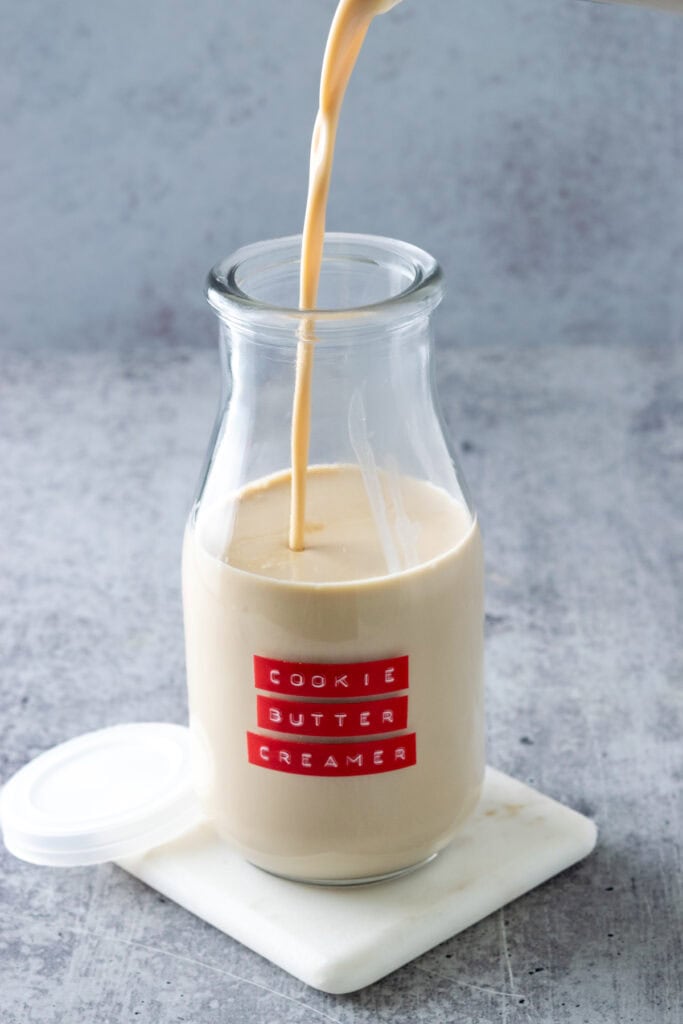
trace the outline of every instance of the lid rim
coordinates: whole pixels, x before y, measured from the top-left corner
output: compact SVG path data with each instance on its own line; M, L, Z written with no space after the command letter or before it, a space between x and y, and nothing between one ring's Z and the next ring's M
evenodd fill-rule
M10 817L14 819L13 830L30 835L66 840L89 834L98 829L116 828L120 827L130 829L150 819L150 805L154 808L153 812L155 816L176 805L181 801L185 802L188 798L188 793L179 785L176 790L159 798L158 803L153 799L148 802L146 811L144 802L135 806L135 817L122 810L116 817L103 815L89 819L84 818L70 826L60 824L46 817L44 821L36 821L27 816L22 819L21 808L15 812L10 805ZM6 814L0 801L0 824L4 819Z
M186 814L175 816L170 822L150 829L144 833L123 838L114 843L107 842L102 844L84 845L71 851L48 847L44 848L22 841L22 837L5 830L3 836L5 845L9 852L23 860L44 866L82 866L109 862L133 855L143 856L149 851L167 842L185 835L205 821L199 807ZM107 850L106 858L101 855L103 849Z
M5 844L10 853L30 863L48 866L82 866L143 854L153 848L181 836L205 820L191 786L189 728L175 724L174 723L126 723L84 734L43 752L13 775L0 792L0 823ZM131 810L121 806L135 790L139 775L140 753L153 783L151 797L135 802ZM45 783L57 806L52 818L43 803L39 808L33 803L34 791ZM95 771L96 798L101 797L105 810L94 818L79 808L79 799L88 807L93 803L92 767ZM115 811L106 815L107 798L114 801ZM97 748L106 760L97 765ZM79 813L76 819L68 817L74 809ZM68 816L66 824L60 820L60 814ZM79 788L80 777L87 783ZM115 752L112 772L112 748ZM79 757L85 759L79 767Z

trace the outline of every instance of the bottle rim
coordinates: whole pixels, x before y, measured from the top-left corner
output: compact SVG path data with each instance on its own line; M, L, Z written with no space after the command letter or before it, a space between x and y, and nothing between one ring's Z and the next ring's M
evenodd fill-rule
M259 283L283 270L298 278L301 248L301 234L248 244L216 264L209 273L207 280L207 299L219 317L229 325L264 327L275 333L284 332L292 338L304 324L309 331L313 320L315 333L354 335L364 328L386 330L392 323L409 321L427 315L441 300L443 293L443 274L440 265L430 254L416 246L396 239L364 234L338 232L326 234L321 275L335 263L363 264L390 270L401 285L396 292L369 304L304 310L295 307L274 304L258 297Z

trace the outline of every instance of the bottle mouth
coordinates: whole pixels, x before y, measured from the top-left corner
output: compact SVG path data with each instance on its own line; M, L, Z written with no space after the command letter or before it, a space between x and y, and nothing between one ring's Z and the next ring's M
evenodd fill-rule
M335 334L367 328L385 329L427 315L439 302L443 293L443 275L438 262L424 250L399 240L362 234L326 233L320 278L318 308L303 311L297 307L301 256L301 235L291 236L245 246L217 264L208 274L207 293L209 302L220 318L230 325L267 329L271 332L296 335L299 325L314 321L316 335Z

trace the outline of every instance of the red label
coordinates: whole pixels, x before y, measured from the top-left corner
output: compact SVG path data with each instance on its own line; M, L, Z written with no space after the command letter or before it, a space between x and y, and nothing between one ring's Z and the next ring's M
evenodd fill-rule
M340 664L286 662L254 655L254 674L256 688L274 693L307 697L344 698L391 693L408 688L408 655L376 661Z
M408 698L404 696L367 701L353 702L324 703L284 700L257 694L257 725L268 730L311 737L316 736L359 736L395 732L407 728Z
M320 743L275 739L247 731L248 758L251 764L290 774L331 777L344 777L377 774L406 768L416 764L416 743L415 732L400 736L364 742Z

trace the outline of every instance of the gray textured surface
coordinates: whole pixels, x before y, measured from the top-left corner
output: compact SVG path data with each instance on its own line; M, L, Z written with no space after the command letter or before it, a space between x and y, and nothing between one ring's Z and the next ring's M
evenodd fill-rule
M4 1024L243 1024L523 1022L681 1024L682 538L683 420L680 342L683 316L683 18L568 0L408 0L372 32L344 113L329 227L399 235L432 250L447 268L451 294L439 320L442 339L466 342L441 356L441 393L482 513L488 560L490 761L597 818L602 840L593 858L362 994L334 999L311 991L111 867L57 872L25 866L3 854L0 935L0 1021ZM0 777L67 736L121 720L185 719L178 561L182 525L214 412L217 364L199 285L210 263L245 241L299 230L320 51L332 5L308 0L234 2L151 0L112 3L5 1L0 36L0 210L2 262L0 277L0 461L4 513L0 521L0 692L3 739ZM289 42L291 26L301 29L311 52Z
M329 216L329 228L373 232L408 239L430 250L446 265L453 299L442 322L445 332L472 343L591 341L671 342L683 329L683 18L631 7L566 0L407 0L372 28L344 113ZM3 0L0 40L0 248L0 338L22 346L138 346L140 336L154 333L183 346L205 336L200 284L208 267L242 243L301 230L305 176L321 54L334 0L144 0L120 0L106 5L80 0Z
M481 509L488 561L488 713L491 762L596 818L602 833L593 857L362 993L336 998L314 992L112 867L60 870L34 868L1 854L3 913L0 922L0 1019L3 1024L226 1024L315 1024L464 1024L470 1022L589 1024L681 1024L681 882L682 584L681 467L683 463L682 359L674 348L559 346L444 350L439 377L447 416L462 445L464 467ZM203 350L147 347L139 352L40 353L5 356L1 388L0 463L4 489L1 533L0 621L3 778L41 750L82 731L120 720L185 720L178 556L183 523L214 411L217 361L207 337Z

